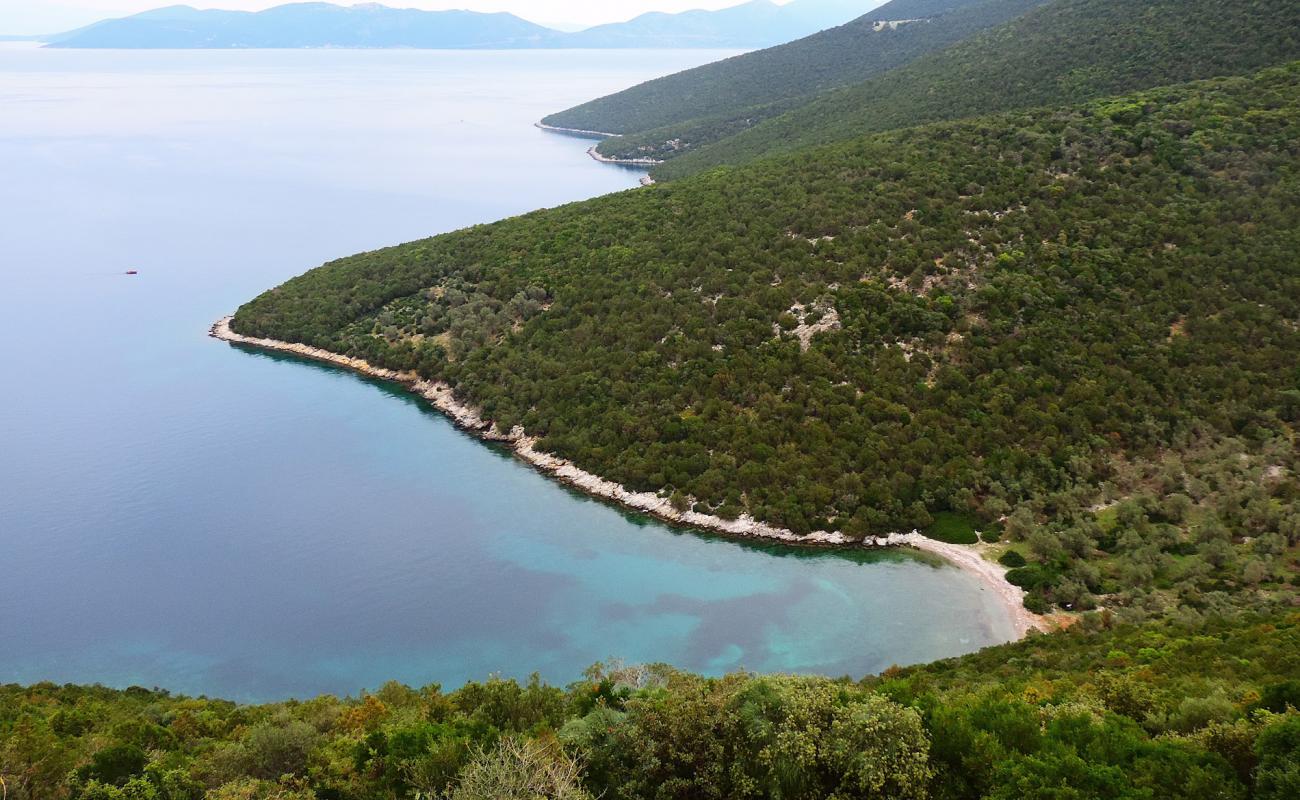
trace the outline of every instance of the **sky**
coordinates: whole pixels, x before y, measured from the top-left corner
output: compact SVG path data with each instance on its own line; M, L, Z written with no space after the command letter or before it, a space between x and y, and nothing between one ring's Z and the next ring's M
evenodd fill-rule
M738 4L744 0L387 0L382 4L397 7L414 7L432 10L458 8L480 11L507 11L540 24L571 28L625 20L647 11L677 12L697 8L721 8ZM21 35L60 32L106 18L124 16L157 7L182 4L203 8L258 10L285 3L289 0L0 0L0 34ZM354 0L329 0L341 5L352 5Z

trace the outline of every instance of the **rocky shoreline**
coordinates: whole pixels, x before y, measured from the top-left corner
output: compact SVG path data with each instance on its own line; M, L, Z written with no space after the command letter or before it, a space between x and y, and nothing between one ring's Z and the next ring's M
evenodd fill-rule
M589 130L551 126L539 121L533 124L536 127L545 131L586 138L600 138L604 139L618 136L618 134L613 133Z
M607 157L598 152L597 147L593 145L587 152L589 156L600 163L621 165L628 166L636 166L647 167L660 165L665 162L661 160L649 158L625 159Z
M661 160L648 158L627 159L611 158L599 153L596 146L592 146L587 151L588 156L601 163L627 166L648 167L655 166L665 163ZM618 134L597 131L551 126L539 121L533 126L545 131L577 137L606 139L618 136ZM653 184L653 180L647 176L642 179L642 186Z
M995 592L1008 612L1018 639L1032 629L1047 630L1047 621L1023 607L1024 591L1005 580L1005 570L986 559L974 548L938 542L915 531L868 538L860 543L835 531L818 531L802 535L758 521L745 514L733 521L691 510L677 511L666 498L651 492L631 492L621 485L581 469L569 461L537 449L536 440L519 427L505 434L496 431L491 421L483 419L477 409L456 399L449 384L425 380L417 375L374 366L368 362L304 344L240 335L230 328L232 317L224 317L211 326L210 336L231 343L285 352L351 369L365 375L399 383L423 397L459 427L484 439L509 445L517 456L537 469L592 496L598 497L671 523L733 536L808 546L839 547L859 546L866 547L907 546L937 555L973 575Z

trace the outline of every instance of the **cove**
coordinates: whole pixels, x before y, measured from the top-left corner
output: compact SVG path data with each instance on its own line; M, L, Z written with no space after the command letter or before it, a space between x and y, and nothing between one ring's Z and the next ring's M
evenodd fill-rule
M389 679L452 686L493 673L566 682L595 660L661 661L714 674L737 668L855 675L968 651L1012 636L993 594L958 569L904 552L825 552L742 543L678 530L580 496L460 431L401 389L315 363L213 343L206 326L248 297L328 258L636 185L641 173L605 167L586 157L584 142L538 131L530 124L548 111L720 55L692 52L483 53L304 51L127 53L0 49L0 100L8 114L0 145L7 180L1 186L0 335L14 344L0 388L0 682L64 681L136 684L250 700L360 691Z

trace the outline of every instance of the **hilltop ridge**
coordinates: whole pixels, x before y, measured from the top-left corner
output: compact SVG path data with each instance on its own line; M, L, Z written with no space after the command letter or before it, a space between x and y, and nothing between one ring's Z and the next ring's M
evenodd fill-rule
M660 181L866 133L996 111L1069 102L1203 77L1242 73L1300 56L1295 30L1300 26L1298 6L1283 0L1150 0L1135 14L1131 5L1105 0L896 0L846 25L800 40L662 78L546 117L547 124L616 132L596 147L603 158L665 161L651 172ZM875 30L881 19L922 18L927 22Z
M684 151L653 174L662 180L875 131L1004 110L1077 102L1101 96L1218 75L1241 74L1300 56L1300 5L1284 0L1148 0L1136 14L1132 4L1103 0L1052 0L1000 26L979 32L952 46L859 83L822 94L786 114L761 121L737 134ZM620 152L615 139L599 148L606 156Z
M893 0L850 22L780 46L745 54L650 81L545 117L542 122L559 127L606 131L624 135L600 148L607 155L622 157L672 157L675 146L697 147L703 141L722 137L805 102L823 90L854 83L960 40L977 31L1009 20L1046 0ZM918 19L918 24L888 25L888 20Z
M557 31L510 14L459 10L429 11L368 3L345 6L319 2L290 3L255 12L171 6L98 23L43 39L52 47L149 49L160 48L204 49L225 48L315 48L326 47L480 49L669 47L674 48L762 48L844 22L874 4L871 0L798 0L779 6L768 0L752 0L716 11L691 11L674 14L652 13L634 19L573 32Z

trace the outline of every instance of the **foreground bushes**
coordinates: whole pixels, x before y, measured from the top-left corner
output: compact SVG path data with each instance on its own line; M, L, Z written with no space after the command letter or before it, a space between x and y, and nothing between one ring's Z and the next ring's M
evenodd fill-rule
M417 690L393 683L355 700L330 697L253 706L138 689L43 685L0 687L0 773L11 800L310 800L610 798L702 799L999 798L1293 798L1300 778L1300 717L1293 706L1300 673L1300 615L1114 627L1099 613L1073 630L860 681L736 674L710 679L666 668L598 665L568 688L494 679L445 693L435 684Z

